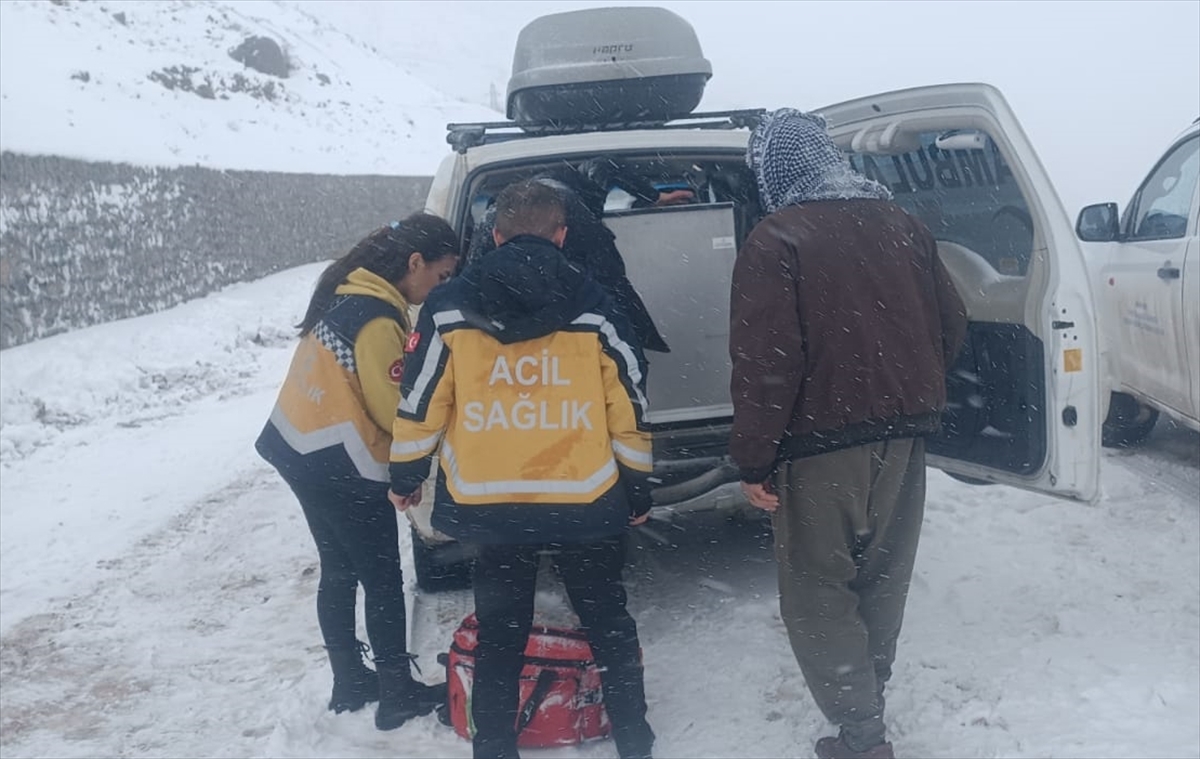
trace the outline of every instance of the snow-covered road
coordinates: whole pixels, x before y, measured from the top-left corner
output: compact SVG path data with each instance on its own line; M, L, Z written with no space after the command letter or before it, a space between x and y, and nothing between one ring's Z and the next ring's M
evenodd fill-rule
M233 288L171 311L85 330L0 352L0 743L3 756L354 756L469 757L470 747L430 715L389 734L375 731L369 710L337 717L324 710L330 679L315 620L316 554L293 497L251 448L290 356L290 333L319 270L319 264ZM1137 452L1105 452L1102 501L1089 507L1001 487L972 487L931 471L926 523L889 703L891 737L902 755L930 757L1069 757L1200 756L1200 435L1163 424ZM632 607L642 629L649 697L660 757L811 756L812 741L826 730L789 651L775 601L775 570L767 524L709 512L654 526L668 544L637 534L629 574ZM527 753L531 757L613 757L612 744ZM435 642L421 644L426 676L438 679ZM547 611L562 605L553 588L538 598ZM432 599L421 598L416 613L428 613ZM447 644L453 623L439 626Z

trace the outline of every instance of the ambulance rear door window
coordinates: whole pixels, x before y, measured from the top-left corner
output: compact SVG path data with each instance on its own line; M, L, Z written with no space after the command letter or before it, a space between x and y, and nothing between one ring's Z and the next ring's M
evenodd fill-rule
M936 142L941 132L922 132L919 137L920 149L902 154L848 153L849 160L856 169L891 189L897 203L923 220L938 240L953 242L980 254L1000 274L1024 277L1028 269L1034 242L1033 224L1029 209L1008 165L992 140L986 137L983 147L969 150L947 150L937 147Z

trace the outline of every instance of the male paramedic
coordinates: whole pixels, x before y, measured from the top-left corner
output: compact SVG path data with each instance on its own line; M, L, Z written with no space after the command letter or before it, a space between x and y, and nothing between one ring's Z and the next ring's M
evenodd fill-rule
M563 256L560 249L568 233L561 195L541 182L525 181L506 187L497 198L496 248L469 265L459 277L433 291L422 310L405 364L391 451L391 500L402 511L417 503L434 454L439 458L432 527L459 541L480 546L472 583L479 629L472 699L474 757L517 757L518 680L532 620L539 561L544 554L554 561L602 673L603 699L620 757L650 757L654 735L647 721L643 673L636 624L628 612L622 579L627 529L644 521L650 508L651 440L646 423L645 358L627 323L598 284Z

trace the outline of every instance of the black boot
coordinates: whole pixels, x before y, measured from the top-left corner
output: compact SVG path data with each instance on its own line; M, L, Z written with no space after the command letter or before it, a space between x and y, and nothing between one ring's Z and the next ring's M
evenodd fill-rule
M612 736L621 759L650 759L653 746L656 736L646 720L647 705L645 700L644 671L641 665L610 668L602 674L602 684L604 705L612 726Z
M433 712L437 707L447 702L447 687L445 683L430 686L415 680L410 669L411 655L407 655L394 662L376 662L379 675L379 703L375 717L376 728L384 731L398 728L411 719Z
M511 739L487 740L476 737L473 741L473 759L520 759L515 738Z
M652 730L643 719L641 724L621 729L613 727L613 738L618 750L618 756L622 759L652 759L652 749L656 737Z
M368 649L364 643L357 641L353 648L326 648L333 673L333 687L328 709L337 713L348 711L354 712L362 708L366 703L378 700L380 691L378 673L364 665L362 655Z

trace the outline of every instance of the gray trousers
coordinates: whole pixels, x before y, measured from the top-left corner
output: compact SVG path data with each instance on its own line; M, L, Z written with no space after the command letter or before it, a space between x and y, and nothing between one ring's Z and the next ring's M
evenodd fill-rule
M868 444L793 461L782 467L776 484L781 503L773 518L782 615L794 654L816 702L828 720L840 726L845 741L853 750L865 750L885 740L883 687L890 677L920 534L925 500L925 444L923 439L899 439Z

